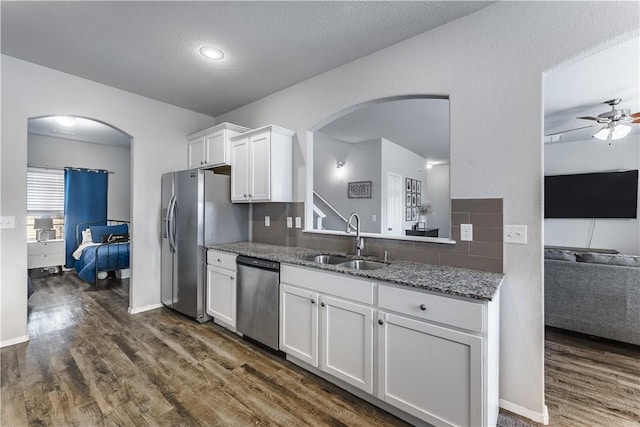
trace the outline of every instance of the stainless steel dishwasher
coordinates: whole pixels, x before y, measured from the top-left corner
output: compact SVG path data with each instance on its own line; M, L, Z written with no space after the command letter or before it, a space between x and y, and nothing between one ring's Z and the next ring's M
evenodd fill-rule
M255 340L273 349L278 350L279 344L279 278L280 264L276 262L243 256L237 256L237 330L245 336Z

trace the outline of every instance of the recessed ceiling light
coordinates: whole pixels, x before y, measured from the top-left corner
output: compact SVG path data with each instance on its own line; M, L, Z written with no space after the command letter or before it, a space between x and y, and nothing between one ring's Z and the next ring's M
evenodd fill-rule
M205 46L200 48L200 53L205 57L212 60L220 60L224 58L224 54L220 49L210 46Z
M63 126L70 127L76 125L77 121L74 117L64 116L57 116L55 120L59 124Z

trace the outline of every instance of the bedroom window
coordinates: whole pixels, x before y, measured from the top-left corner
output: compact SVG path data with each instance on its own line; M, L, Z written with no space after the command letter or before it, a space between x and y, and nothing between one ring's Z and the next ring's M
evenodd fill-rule
M27 240L37 240L37 230L34 229L34 223L36 219L47 217L53 218L53 227L56 239L64 238L64 171L61 169L27 168Z

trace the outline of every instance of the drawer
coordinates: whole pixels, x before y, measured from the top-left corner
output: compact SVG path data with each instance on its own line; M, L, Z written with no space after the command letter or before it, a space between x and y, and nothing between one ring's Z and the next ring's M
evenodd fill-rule
M48 254L59 253L65 253L65 241L45 241L43 242L28 242L28 255Z
M373 305L374 299L374 283L366 280L356 279L344 274L324 272L317 270L295 267L288 265L281 265L281 271L280 276L281 282L288 284L302 287L326 294L337 296L370 305Z
M39 268L56 266L65 265L65 253L59 254L44 254L28 255L28 269Z
M234 271L236 271L236 261L237 255L232 253L218 251L212 250L207 250L207 264Z
M483 332L483 316L485 303L446 297L423 292L388 286L380 285L378 304L380 308L408 315L427 320L445 324L464 329L481 333Z

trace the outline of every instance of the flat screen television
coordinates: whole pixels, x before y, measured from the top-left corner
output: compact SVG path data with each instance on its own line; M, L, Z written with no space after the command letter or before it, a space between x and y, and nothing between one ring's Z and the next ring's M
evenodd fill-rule
M627 171L591 173L564 175L545 176L544 195L544 206L545 218L637 218L638 182L638 170L631 170Z

